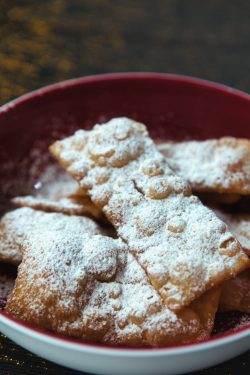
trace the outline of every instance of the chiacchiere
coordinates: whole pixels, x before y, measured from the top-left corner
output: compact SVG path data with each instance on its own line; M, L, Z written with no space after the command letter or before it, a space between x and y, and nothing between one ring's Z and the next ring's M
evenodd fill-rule
M81 232L82 228L88 228L89 233L99 233L101 228L92 220L87 217L73 216L64 215L61 213L46 213L42 211L32 209L28 207L24 207L7 213L1 218L0 225L0 261L10 263L16 265L20 264L22 259L22 245L30 234L37 231L42 233L49 228L52 230L58 230L58 231L70 229Z
M74 135L51 145L50 150L67 172L77 180L80 186L97 207L101 208L109 221L116 229L119 237L127 243L131 252L146 272L151 283L171 310L178 311L192 302L208 289L225 281L249 266L249 260L242 250L240 244L229 231L226 225L210 210L202 205L198 198L192 195L189 185L172 171L167 162L150 138L144 125L125 118L119 118L102 125L97 125L90 131L78 130Z
M36 211L30 208L21 208L7 214L2 220L5 224L4 232L8 234L8 244L12 246L19 244L23 259L19 268L15 286L8 299L6 310L11 315L22 319L31 324L63 334L94 341L112 344L134 346L150 345L155 346L195 341L208 337L211 332L220 294L219 288L210 290L188 307L177 314L170 311L150 283L145 272L128 250L127 244L102 234L102 229L95 223L91 219ZM20 245L20 232L16 229L23 226L24 222L34 222L36 230L32 231L27 225L24 239Z
M167 159L171 167L178 174L190 182L193 190L197 193L210 193L214 194L213 198L219 200L225 203L230 203L235 201L243 195L250 195L250 171L249 167L250 159L250 140L246 139L239 139L231 137L222 137L224 138L201 141L171 142L165 142L158 145L158 148Z
M91 217L98 220L102 218L103 216L102 212L92 203L88 196L84 196L81 192L79 188L75 193L68 196L57 198L59 199L52 198L48 198L28 196L24 196L16 197L11 200L16 206L23 207L28 207L36 209L47 212L55 212L62 213L70 215L83 215Z
M6 312L36 326L66 335L108 344L134 346L161 346L198 341L210 336L213 328L215 316L220 300L220 308L226 310L232 307L230 288L240 293L241 297L237 305L239 310L246 311L248 294L245 287L249 277L249 270L239 273L249 267L249 261L238 242L225 224L208 208L204 207L197 197L192 195L189 183L175 174L168 164L167 160L157 149L143 125L122 117L101 126L95 126L92 131L79 131L74 135L52 145L50 149L65 169L78 181L80 188L74 195L49 200L38 197L17 197L12 202L21 207L4 215L0 223L0 259L19 265L15 286L7 301ZM93 219L103 221L104 216L115 227L117 238L112 230L97 223Z

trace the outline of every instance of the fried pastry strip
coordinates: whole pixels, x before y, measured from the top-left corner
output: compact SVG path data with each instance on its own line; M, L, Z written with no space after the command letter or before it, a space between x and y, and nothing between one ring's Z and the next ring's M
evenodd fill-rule
M169 310L151 284L146 274L121 241L100 235L93 235L86 232L78 233L68 228L62 232L47 230L40 234L38 230L28 236L22 247L23 259L18 271L18 275L15 286L7 302L6 311L13 316L22 319L31 324L62 334L76 337L91 341L96 341L109 344L135 346L149 345L157 346L191 342L209 337L218 303L219 295L219 290L215 289L209 291L188 307L177 314Z
M14 204L20 207L28 207L40 210L47 212L55 212L62 213L70 215L83 215L91 217L95 219L101 219L103 216L102 212L94 205L88 197L81 194L80 189L78 189L75 193L69 196L58 199L52 199L39 197L27 196L22 196L13 198L12 201Z
M245 312L250 313L250 270L246 270L235 278L228 281L224 284L222 288L222 292L220 302L220 310L224 311L228 311L233 310Z
M222 289L222 293L220 301L220 309L224 311L234 310L239 311L250 313L250 270L246 270L235 278L229 280L223 285ZM250 215L246 214L233 214L223 211L217 207L211 207L217 216L226 223L239 241L247 255L250 255Z
M167 159L171 167L177 173L191 183L193 191L200 193L226 193L236 198L239 195L250 195L250 141L246 139L238 139L231 137L222 137L224 138L201 141L191 141L175 143L173 142L168 142L158 145L158 148Z
M214 208L212 207L213 210L219 218L225 222L229 227L229 228L238 240L247 255L250 256L250 215L248 214L232 213L225 212L218 208Z
M47 213L29 208L24 207L9 212L3 216L0 222L0 261L17 265L22 261L22 245L28 235L34 231L40 231L41 233L49 227L49 228L60 231L71 229L77 232L81 232L83 228L88 229L88 232L95 234L101 233L100 227L90 218L84 217L70 216L58 213Z
M232 277L249 266L249 260L242 250L240 245L227 228L209 209L203 206L197 197L191 195L191 188L182 178L174 174L164 158L148 135L145 126L125 118L112 119L106 125L96 125L92 131L79 130L72 136L56 143L49 148L60 163L79 183L84 192L88 194L95 205L102 209L107 218L115 227L119 236L127 243L133 254L146 272L152 284L164 300L167 307L175 311L182 309L210 288Z

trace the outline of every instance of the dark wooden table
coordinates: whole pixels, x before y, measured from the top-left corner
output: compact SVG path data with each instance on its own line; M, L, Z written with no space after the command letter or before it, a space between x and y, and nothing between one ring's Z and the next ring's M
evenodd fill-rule
M31 90L58 81L80 76L107 72L130 71L151 71L175 73L195 76L223 83L250 92L250 76L249 72L250 62L250 2L246 0L215 0L209 1L191 0L187 1L179 0L128 0L124 1L116 0L0 0L0 104ZM33 355L22 349L3 336L0 336L0 375L40 374L55 375L63 374L72 375L78 373L48 362ZM250 375L250 351L240 357L216 367L199 372L199 374L230 375Z

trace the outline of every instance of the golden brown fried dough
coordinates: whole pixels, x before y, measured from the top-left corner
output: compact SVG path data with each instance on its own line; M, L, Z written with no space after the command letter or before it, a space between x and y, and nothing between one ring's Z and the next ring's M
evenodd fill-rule
M9 212L3 216L0 222L0 261L17 265L21 262L22 256L22 246L28 235L37 231L42 233L49 228L60 231L63 231L68 228L75 229L76 233L87 227L89 232L94 233L100 233L100 228L92 219L85 217L70 216L58 213L48 213L24 207Z
M27 237L22 249L23 260L19 268L15 287L11 294L7 304L6 311L13 316L24 320L29 323L58 333L81 338L86 340L118 345L137 346L147 345L158 346L195 341L209 337L218 303L218 290L209 291L187 308L176 314L166 307L159 295L151 285L145 272L129 252L126 245L120 241L101 235L96 235L85 233L79 234L68 229L62 233L58 231L44 231L42 235L38 232L34 233Z
M139 263L145 270L152 284L164 300L167 307L175 311L179 311L212 287L232 277L249 266L249 260L242 250L239 243L227 229L225 225L191 193L189 185L180 177L174 174L164 158L148 135L145 126L125 118L119 118L102 125L96 125L92 131L79 130L73 136L57 142L49 148L64 168L78 181L80 186L95 205L103 211L110 223L114 225L119 236L126 242Z
M220 310L225 311L235 310L250 313L250 271L249 269L239 275L235 278L226 282L222 288L222 292L220 302Z
M229 228L238 240L247 255L250 256L250 215L248 214L230 213L224 211L217 207L212 208L213 210L221 220L223 220L229 227Z
M56 212L71 215L80 215L87 216L91 217L95 219L101 219L103 216L102 212L94 205L88 197L81 194L80 189L78 189L75 193L67 197L61 197L58 199L52 199L39 197L27 196L22 196L13 198L12 201L14 204L20 207L28 207L39 210L47 212Z
M250 195L250 141L246 139L238 139L231 137L226 137L219 139L215 139L203 141L191 141L175 143L173 142L168 142L158 145L159 149L167 159L173 170L188 181L189 181L194 192L201 193L221 193L241 195Z

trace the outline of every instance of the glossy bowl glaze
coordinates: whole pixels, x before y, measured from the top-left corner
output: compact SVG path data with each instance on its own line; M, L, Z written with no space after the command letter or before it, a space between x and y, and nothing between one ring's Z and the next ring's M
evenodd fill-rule
M97 122L101 123L118 116L127 116L146 124L153 138L163 140L206 139L227 135L250 138L250 96L225 86L191 78L178 76L146 73L131 73L127 74L112 74L82 78L57 84L35 91L5 105L0 108L0 179L1 212L8 208L8 199L14 195L31 193L40 171L54 160L48 156L47 148L54 140L71 133L78 128L90 129ZM90 344L64 338L32 328L7 316L4 312L0 312L0 330L13 340L27 349L47 359L75 369L101 374L176 374L196 370L217 364L250 349L250 324L201 343L168 348L150 349L117 348ZM30 173L36 163L36 173Z

